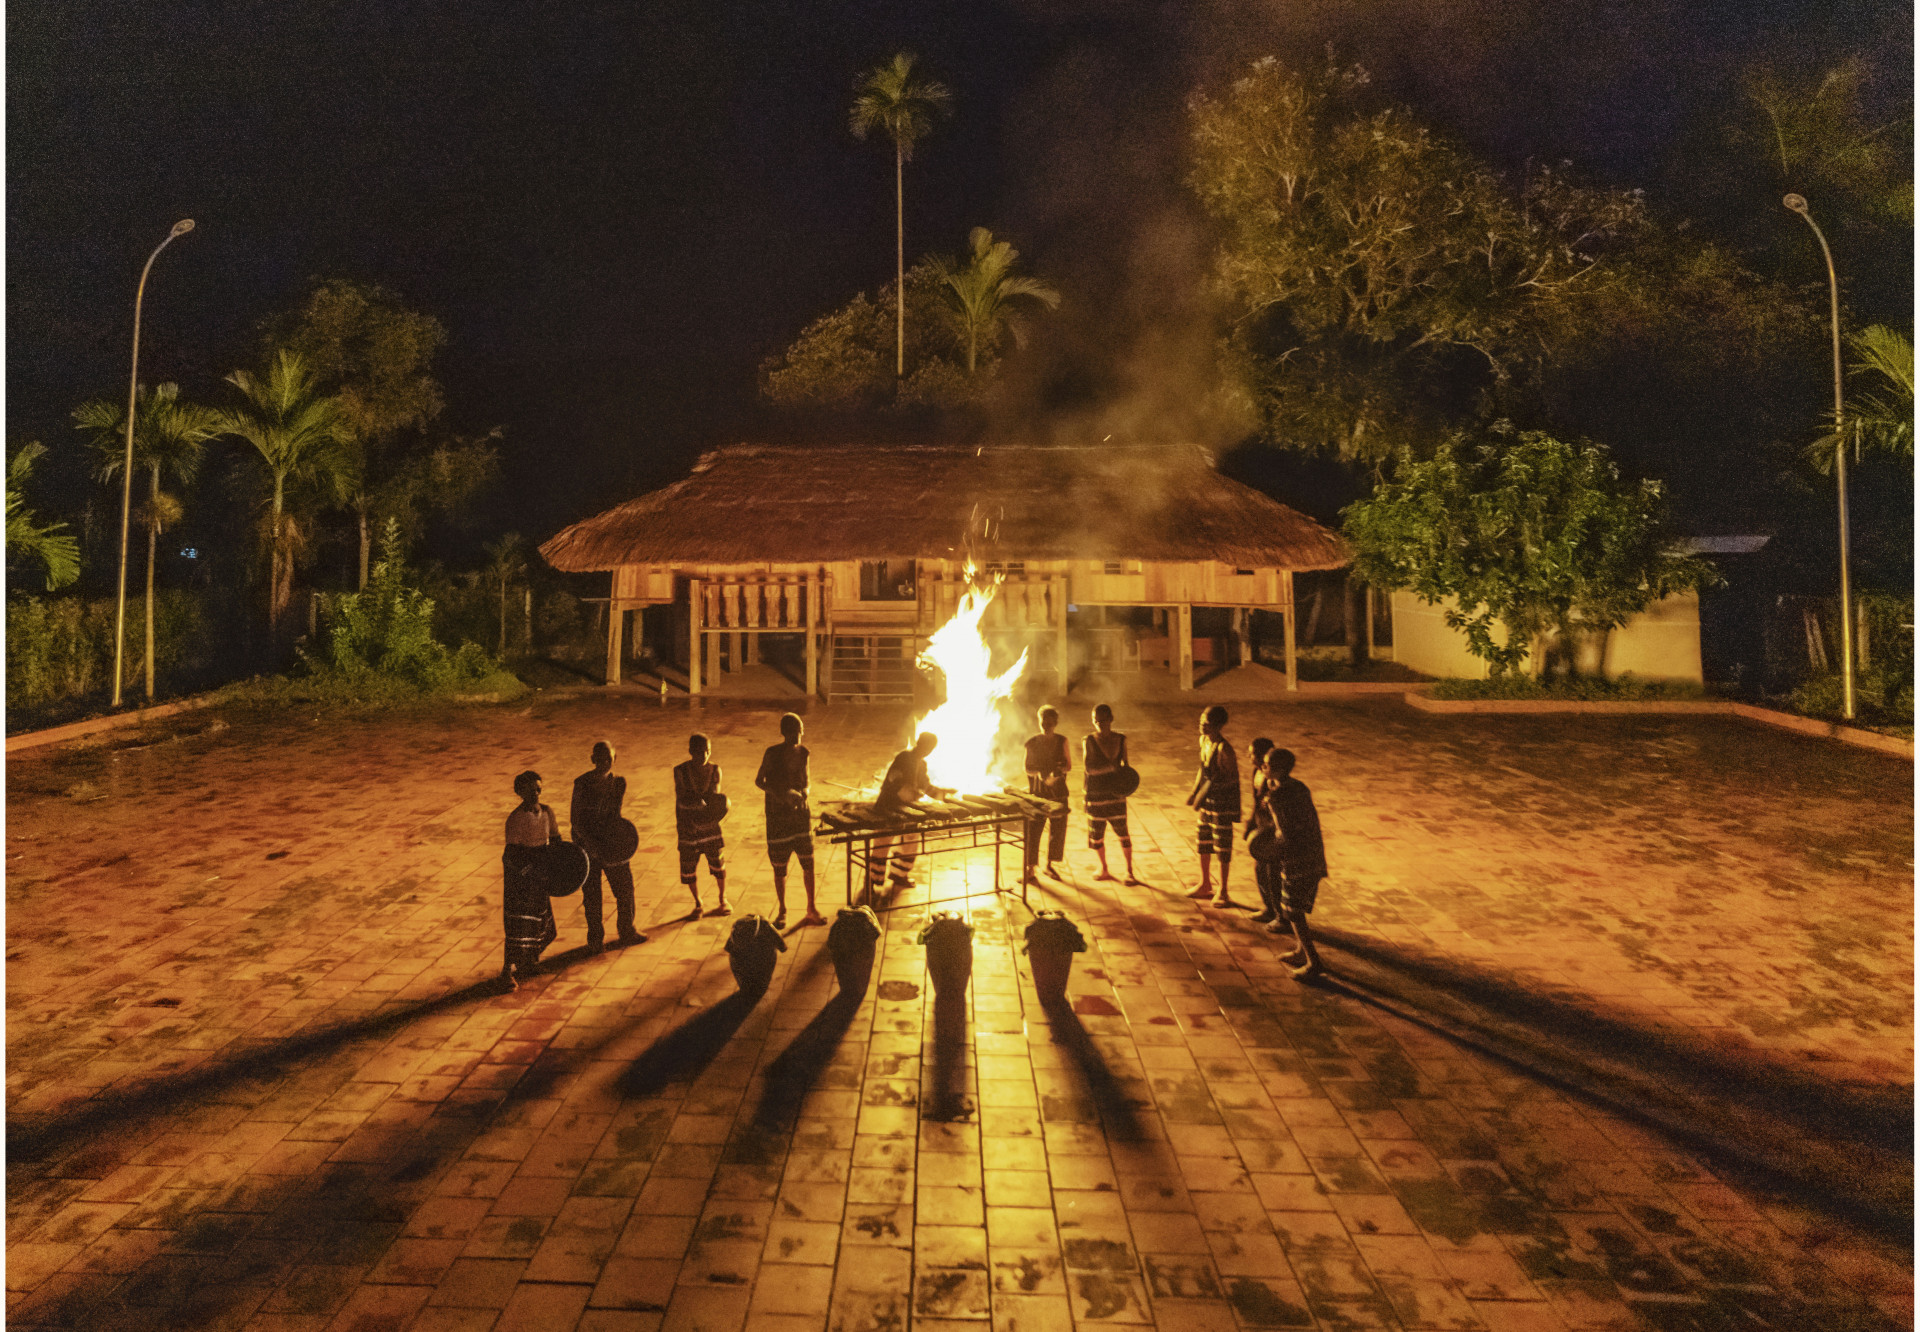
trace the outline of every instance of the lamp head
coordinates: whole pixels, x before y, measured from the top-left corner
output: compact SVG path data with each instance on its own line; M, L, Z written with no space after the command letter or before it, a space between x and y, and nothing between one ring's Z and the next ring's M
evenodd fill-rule
M183 219L174 225L170 233L170 238L177 237L193 230L195 225L192 219Z
M1789 193L1783 199L1783 205L1788 209L1803 216L1808 216L1808 203L1804 197L1796 193Z

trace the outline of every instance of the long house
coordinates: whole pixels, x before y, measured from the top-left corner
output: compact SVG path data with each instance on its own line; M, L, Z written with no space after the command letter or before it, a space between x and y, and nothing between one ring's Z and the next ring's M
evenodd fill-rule
M1244 642L1248 612L1258 609L1284 615L1288 687L1294 687L1294 573L1343 567L1348 557L1339 537L1313 520L1218 472L1200 448L1101 445L1096 447L772 446L745 444L708 452L685 479L570 526L541 545L542 556L562 572L610 572L606 681L622 681L634 612L674 616L674 650L696 695L723 669L780 657L804 673L806 692L829 698L887 699L911 696L914 658L928 636L953 616L967 585L967 565L1002 581L981 628L998 644L1027 647L1037 668L1065 675L1075 660L1090 670L1142 668L1141 645L1150 644L1145 665L1177 672L1182 689L1194 685L1194 610L1227 607Z

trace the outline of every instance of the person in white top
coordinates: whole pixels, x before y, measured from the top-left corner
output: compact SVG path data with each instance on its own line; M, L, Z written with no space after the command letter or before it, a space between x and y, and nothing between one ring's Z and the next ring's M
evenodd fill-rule
M529 769L514 778L514 790L522 801L506 818L503 857L503 965L499 980L503 990L516 990L518 981L529 977L543 950L558 937L549 896L537 871L539 856L550 843L561 840L556 817L550 807L540 802L541 776Z

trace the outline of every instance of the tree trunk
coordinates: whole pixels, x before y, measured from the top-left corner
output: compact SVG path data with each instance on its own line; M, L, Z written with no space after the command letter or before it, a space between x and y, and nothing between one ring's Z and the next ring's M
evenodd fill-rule
M533 594L530 584L524 591L523 605L524 617L523 650L530 657L532 650L533 612Z
M153 468L150 497L149 532L145 598L145 697L151 703L155 696L155 570L157 550L159 481L159 468Z
M503 576L500 586L500 595L499 618L500 622L499 643L499 659L504 662L506 655L507 629L507 581Z
M1344 582L1344 605L1345 639L1348 648L1350 665L1355 669L1363 668L1367 661L1367 640L1363 584L1349 573Z
M371 538L368 512L363 503L358 512L359 559L358 576L358 590L365 591L370 578L370 556Z
M903 148L896 138L896 251L897 379L904 377L904 259Z
M270 562L268 632L268 653L271 658L275 651L280 608L279 604L283 493L284 477L276 474L270 529Z

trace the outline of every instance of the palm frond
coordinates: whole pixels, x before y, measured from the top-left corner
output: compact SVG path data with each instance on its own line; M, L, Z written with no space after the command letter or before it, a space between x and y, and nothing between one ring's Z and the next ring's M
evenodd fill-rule
M45 569L47 590L52 591L74 582L80 573L80 553L77 540L64 522L42 523L26 506L24 489L37 461L46 451L43 445L33 442L22 446L8 463L5 497L6 527L6 554L9 561L17 558L38 562Z

